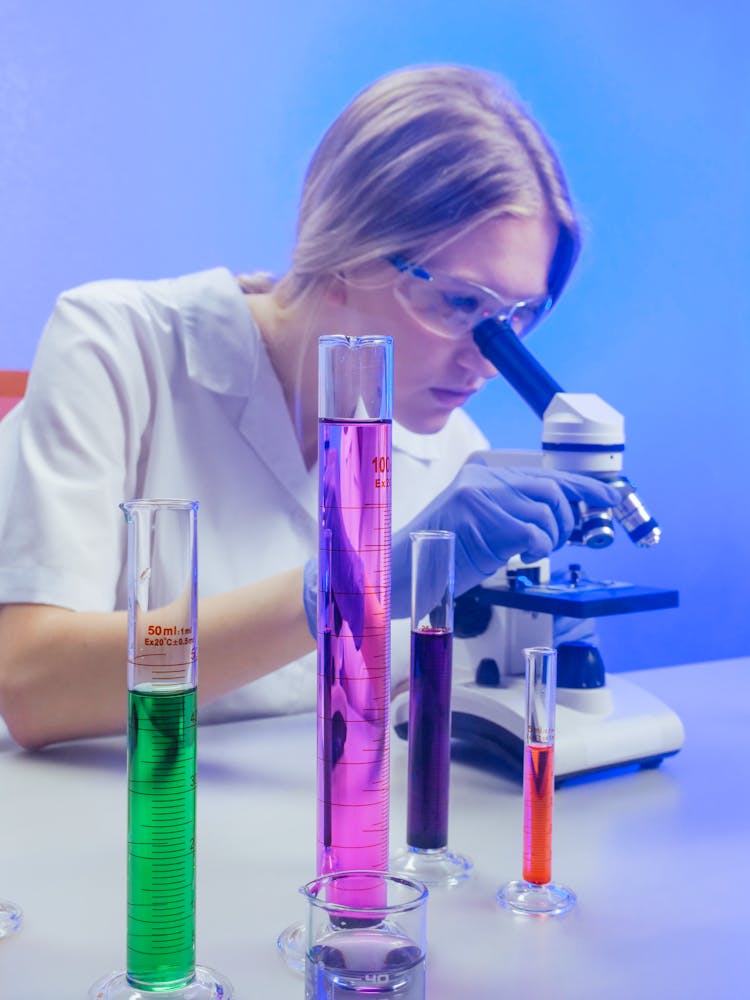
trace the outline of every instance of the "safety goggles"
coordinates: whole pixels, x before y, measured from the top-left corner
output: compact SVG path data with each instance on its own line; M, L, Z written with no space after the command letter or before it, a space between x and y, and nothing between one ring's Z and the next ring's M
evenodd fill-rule
M434 270L430 270L399 255L386 258L401 273L394 285L394 296L412 317L438 335L452 339L462 338L484 318L491 316L506 321L519 337L526 335L538 324L552 305L552 298L548 295L511 302L504 299L497 293L481 285Z

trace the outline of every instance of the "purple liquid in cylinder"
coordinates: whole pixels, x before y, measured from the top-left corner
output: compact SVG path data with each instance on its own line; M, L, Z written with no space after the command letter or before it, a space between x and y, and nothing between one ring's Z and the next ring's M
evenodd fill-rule
M318 644L318 874L354 869L386 870L388 862L390 652L391 464L391 422L319 421L320 470Z
M449 769L450 765L450 707L452 664L452 632L445 629L421 629L412 633L408 771L407 841L409 846L428 850L446 847L448 838Z

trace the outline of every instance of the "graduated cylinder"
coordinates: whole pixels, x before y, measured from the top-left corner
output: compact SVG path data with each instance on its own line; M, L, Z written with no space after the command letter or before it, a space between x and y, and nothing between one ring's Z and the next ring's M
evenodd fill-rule
M317 867L319 875L347 869L387 869L388 852L390 647L391 505L391 410L392 342L390 338L329 336L319 340L319 527L318 624L318 800Z
M135 500L122 505L128 525L129 568L128 743L128 881L127 976L130 983L143 989L171 989L191 983L195 972L195 832L197 640L196 629L196 502L173 500Z
M455 534L444 531L411 532L412 573L411 654L408 772L407 843L412 847L431 851L446 847L448 840L448 815L450 768L450 710L453 634Z

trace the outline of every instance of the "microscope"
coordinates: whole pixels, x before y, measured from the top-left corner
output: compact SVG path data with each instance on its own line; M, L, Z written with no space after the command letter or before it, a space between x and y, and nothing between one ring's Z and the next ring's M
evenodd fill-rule
M492 577L456 600L451 737L483 749L521 773L524 743L524 647L553 645L554 618L561 615L571 620L677 607L678 592L610 580L589 579L580 560L572 561L562 578L552 577L548 558L528 565L515 558ZM658 544L661 530L622 471L625 436L623 416L595 394L565 392L528 351L505 320L486 317L472 331L479 349L543 421L541 451L488 451L474 454L470 460L506 467L512 465L573 471L606 480L621 496L614 509L591 509L579 503L577 523L568 543L596 550L612 544L617 523L637 546L645 548ZM685 734L679 717L659 700L619 674L607 674L599 648L587 641L560 642L558 652L555 782L624 765L655 766L681 748ZM405 736L409 708L394 704L396 733Z

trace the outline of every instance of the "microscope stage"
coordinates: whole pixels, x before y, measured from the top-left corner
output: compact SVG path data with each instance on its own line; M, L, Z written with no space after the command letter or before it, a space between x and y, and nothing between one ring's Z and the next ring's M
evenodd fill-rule
M591 618L626 613L673 608L679 605L679 594L676 590L648 587L617 581L587 581L574 586L562 583L555 583L521 586L480 586L469 592L478 604L495 605L527 611L578 618Z

